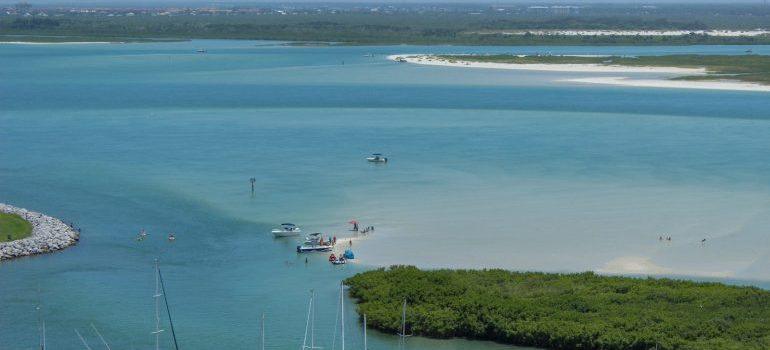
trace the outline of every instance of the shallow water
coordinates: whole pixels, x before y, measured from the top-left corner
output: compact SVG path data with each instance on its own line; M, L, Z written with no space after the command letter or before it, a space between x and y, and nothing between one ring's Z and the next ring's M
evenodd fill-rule
M43 303L50 347L60 349L81 349L73 327L87 333L92 321L116 348L149 349L153 343L153 258L160 257L180 343L184 349L256 348L260 313L267 313L268 349L297 348L301 344L308 290L318 291L318 338L327 349L331 346L338 280L374 265L404 263L426 266L494 267L556 271L596 270L608 273L683 275L770 287L768 243L770 99L766 93L605 87L557 84L563 73L478 70L395 64L384 59L385 54L435 52L542 52L584 54L742 53L745 47L563 47L541 48L395 47L293 47L241 41L199 41L178 43L111 45L0 45L0 201L41 211L83 227L82 243L64 252L0 263L0 349L32 349L37 341L36 303ZM377 230L353 243L360 261L337 269L325 263L325 256L297 257L293 240L273 240L267 231L278 223L292 220L308 230L348 236L347 221L355 218ZM407 349L492 349L504 346L487 343L412 338ZM370 332L370 349L398 348L397 337ZM348 346L360 348L361 334L355 312L349 307ZM392 157L387 165L366 164L362 157L380 151ZM133 238L142 227L152 234L139 244ZM254 197L250 195L248 178L258 179ZM172 245L163 238L172 230L179 238ZM762 45L753 51L768 54L770 48ZM208 48L208 54L195 54L198 47ZM660 235L672 236L671 242L657 240Z

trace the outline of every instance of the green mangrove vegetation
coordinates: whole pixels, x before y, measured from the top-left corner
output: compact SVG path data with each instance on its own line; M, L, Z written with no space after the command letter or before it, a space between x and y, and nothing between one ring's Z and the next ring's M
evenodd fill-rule
M0 242L4 242L16 240L28 237L32 233L32 228L31 224L20 216L16 214L4 213L0 213Z
M770 349L770 292L756 288L665 279L602 276L592 273L560 274L498 270L423 270L407 266L394 266L361 273L347 279L350 296L356 300L358 312L367 316L369 326L388 333L400 333L402 301L407 300L407 333L436 338L462 337L495 341L509 344L557 349L596 349L619 350L680 349L685 350Z
M706 68L707 75L681 77L677 79L701 79L714 80L725 79L736 80L766 84L770 84L770 56L764 55L675 55L626 57L616 56L596 57L574 56L555 56L551 55L529 56L503 54L505 55L440 55L436 57L451 61L490 62L518 64L530 64L534 63L551 64L597 64L631 66L675 67L690 68Z
M676 30L691 31L715 29L750 30L766 26L770 17L770 7L749 4L727 5L671 5L648 8L628 4L613 6L603 4L572 9L566 14L552 13L550 8L545 13L527 6L454 5L438 6L404 5L399 9L374 11L342 6L333 10L324 4L311 9L299 6L289 15L282 8L281 13L266 9L246 11L240 7L226 8L228 14L212 15L187 11L172 15L160 15L162 10L142 9L128 15L105 14L109 9L100 8L90 13L72 12L54 8L33 8L28 15L0 15L0 40L8 40L3 35L25 35L39 38L49 36L79 37L83 41L135 41L143 39L237 39L343 43L351 45L385 44L458 45L627 45L770 44L770 35L746 36L714 36L699 34L663 36L655 35L545 35L529 33L514 36L509 32L561 29L613 30ZM40 11L48 11L46 16L39 16Z

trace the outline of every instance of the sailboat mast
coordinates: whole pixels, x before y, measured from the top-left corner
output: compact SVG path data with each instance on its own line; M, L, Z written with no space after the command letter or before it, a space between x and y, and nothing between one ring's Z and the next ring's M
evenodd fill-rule
M314 299L314 289L311 293L311 319L310 323L311 327L311 349L315 349L314 340L314 329L315 309L315 304L313 303Z
M312 310L313 296L313 290L311 290L311 295L308 306L308 311L306 321L306 326L301 350L305 350L307 347L308 330L310 327L310 323Z
M363 334L364 346L364 350L366 350L368 349L367 344L367 323L366 314L364 314L363 317Z
M86 349L88 350L92 350L91 348L83 337L77 329L74 329L75 332L83 344Z
M264 350L265 348L265 315L266 314L262 313L261 318L261 338L260 336L261 342L261 350Z
M340 286L340 300L341 322L341 342L342 350L346 349L345 348L345 336L344 307L344 282L342 282Z
M94 325L92 322L91 326L94 331L100 339L105 346L107 350L111 350L110 346L102 335Z
M160 329L160 311L159 307L160 299L159 301L160 293L160 284L158 260L156 258L155 263L155 293L153 297L155 301L155 313L156 325L154 333L155 335L155 350L159 350L159 340L160 334L163 330Z
M170 328L175 350L179 349L172 318L170 311L170 307L168 301L164 283L160 269L158 267L158 276L160 281L161 293L164 299L164 302L169 322Z
M402 310L402 336L405 337L406 335L405 325L406 315L406 300L404 300Z
M41 350L45 350L46 345L45 336L45 322L42 316L41 307L38 305L36 308L38 319L39 333L40 348Z

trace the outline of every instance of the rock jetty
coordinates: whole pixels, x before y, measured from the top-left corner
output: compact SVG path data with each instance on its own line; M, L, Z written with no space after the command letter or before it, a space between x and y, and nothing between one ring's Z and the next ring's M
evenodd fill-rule
M63 249L77 243L79 239L79 231L73 227L64 223L60 220L37 212L0 203L0 212L16 214L20 216L31 223L32 229L31 235L26 238L13 241L0 243L0 261L25 256L52 252Z

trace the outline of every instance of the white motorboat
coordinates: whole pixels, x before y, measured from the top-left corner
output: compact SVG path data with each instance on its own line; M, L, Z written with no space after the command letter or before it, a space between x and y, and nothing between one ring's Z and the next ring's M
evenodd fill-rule
M280 228L273 229L271 232L276 237L285 237L296 236L301 233L301 229L297 226L291 223L283 223Z
M312 233L306 237L304 242L296 247L297 253L314 252L325 252L330 251L333 249L336 239L327 238L326 241L321 233Z
M386 163L388 162L388 158L379 153L373 153L373 154L365 159L369 162L380 163Z

